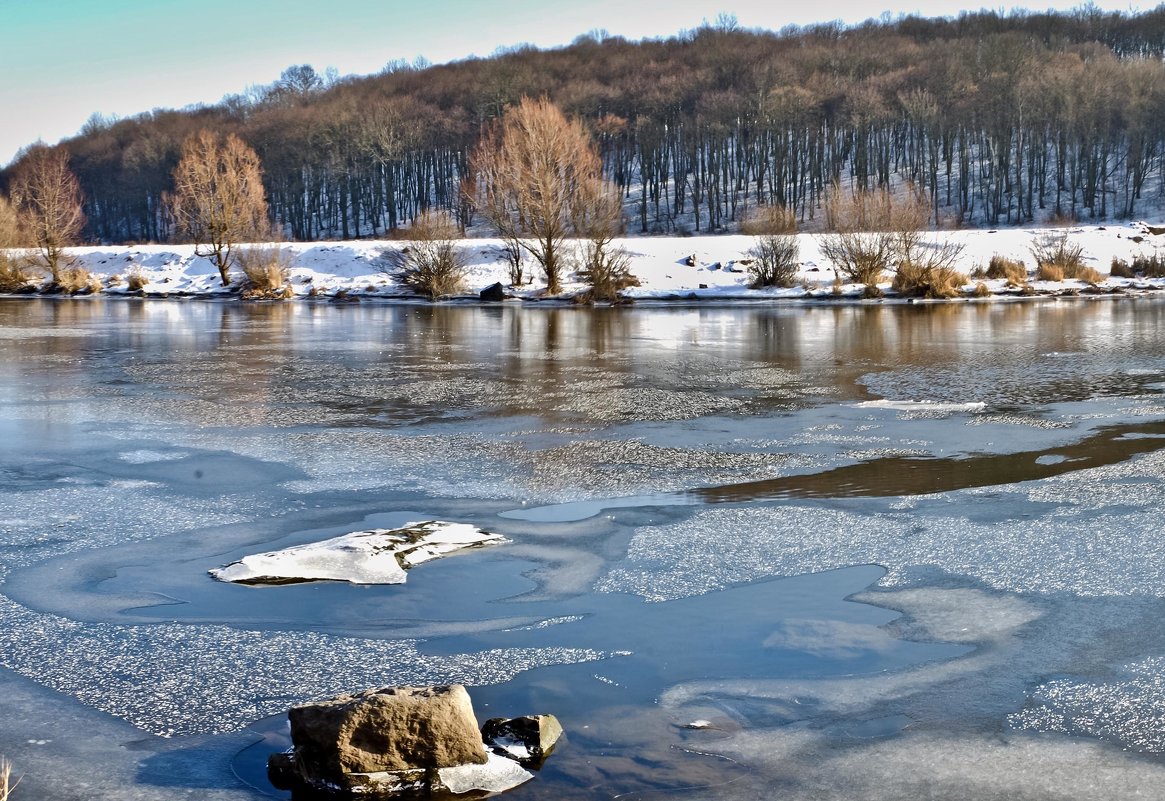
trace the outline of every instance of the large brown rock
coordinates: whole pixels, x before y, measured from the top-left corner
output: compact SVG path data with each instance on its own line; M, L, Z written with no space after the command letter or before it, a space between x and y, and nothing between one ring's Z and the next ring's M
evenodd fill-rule
M470 764L485 764L487 757L469 695L462 684L426 687L383 688L292 707L289 713L292 740L295 745L295 758L302 773L309 776L340 779L345 774L442 768Z

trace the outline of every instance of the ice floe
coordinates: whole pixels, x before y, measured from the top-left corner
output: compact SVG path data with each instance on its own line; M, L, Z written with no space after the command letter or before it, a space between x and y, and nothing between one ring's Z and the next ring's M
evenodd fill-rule
M282 584L322 580L345 581L356 584L397 584L405 582L407 569L428 561L471 548L505 543L507 538L483 531L472 525L432 521L408 522L398 529L375 529L355 532L319 542L249 556L220 568L209 570L210 574L220 581L249 584Z

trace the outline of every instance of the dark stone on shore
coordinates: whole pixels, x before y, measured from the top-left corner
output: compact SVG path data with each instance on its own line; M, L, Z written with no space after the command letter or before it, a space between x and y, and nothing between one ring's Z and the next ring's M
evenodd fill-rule
M500 282L498 282L480 291L479 296L480 300L486 302L499 302L505 300L507 296L503 286Z

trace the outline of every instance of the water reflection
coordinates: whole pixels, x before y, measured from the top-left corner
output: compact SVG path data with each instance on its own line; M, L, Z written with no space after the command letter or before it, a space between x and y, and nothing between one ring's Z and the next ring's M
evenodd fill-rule
M0 300L0 369L8 381L28 379L42 383L46 396L66 398L75 386L126 380L212 403L272 407L296 403L299 394L327 400L348 418L373 426L482 413L605 425L627 419L626 406L590 402L589 398L647 387L665 390L678 400L670 419L684 419L683 400L694 388L745 403L751 414L816 405L823 393L833 399L985 400L996 405L1024 405L1136 392L1165 372L1165 304L1150 301L791 308L604 309L428 306L344 306L155 301L68 301ZM741 382L741 372L768 368L794 371L799 385L817 390L797 397ZM715 403L694 403L698 415L714 414ZM436 382L443 392L415 391Z

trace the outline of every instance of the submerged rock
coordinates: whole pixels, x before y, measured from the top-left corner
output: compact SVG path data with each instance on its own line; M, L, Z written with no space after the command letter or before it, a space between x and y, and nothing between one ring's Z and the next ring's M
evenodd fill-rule
M522 743L525 760L495 746L493 754L487 751L466 688L457 684L425 687L402 687L371 690L293 707L289 713L293 749L270 757L267 770L273 786L293 791L293 797L326 795L344 798L386 799L402 796L430 796L435 794L496 793L516 787L534 776L521 765L542 760L563 732L553 716L545 715L489 721L498 734L494 741Z
M357 584L393 584L406 582L406 570L421 563L471 548L508 542L505 538L466 524L427 521L408 523L397 529L378 529L355 532L320 542L249 556L220 568L212 569L208 573L220 581L249 584L282 584L321 580L346 581Z

